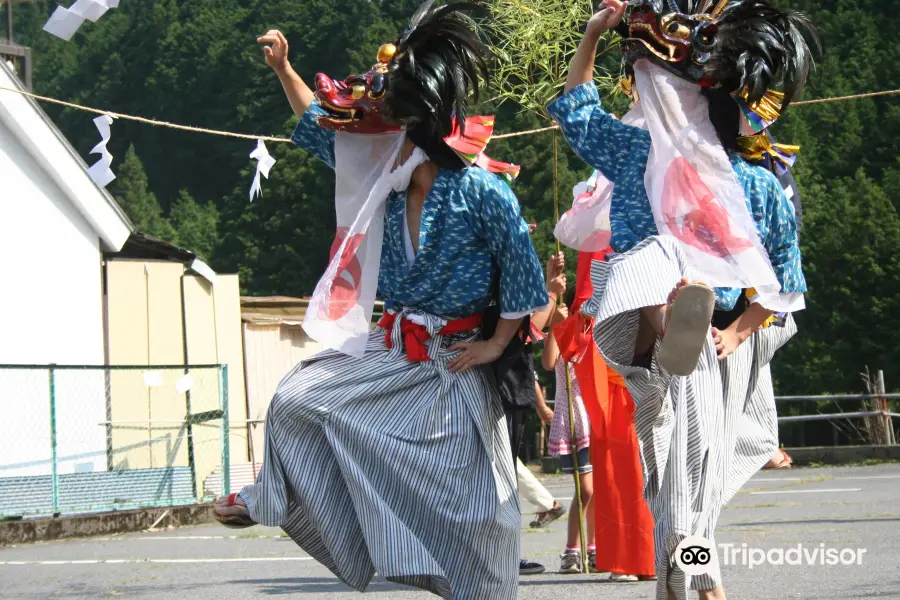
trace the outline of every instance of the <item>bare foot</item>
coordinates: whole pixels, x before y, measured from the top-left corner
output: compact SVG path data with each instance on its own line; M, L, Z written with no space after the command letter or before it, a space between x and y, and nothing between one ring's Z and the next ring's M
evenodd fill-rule
M219 522L229 527L240 528L249 527L255 524L250 516L249 511L241 497L237 494L231 494L217 499L214 504L214 511Z
M762 469L777 469L790 468L792 465L792 458L785 452L779 448L770 460Z
M691 283L687 278L681 278L669 294L665 305L649 306L641 309L638 333L635 345L635 363L652 350L658 339L664 337L665 330L668 329L670 310L682 289Z
M664 308L662 321L660 329L660 335L662 335L668 324L668 311L674 303L681 289L690 284L688 278L681 278L670 293L667 299L667 303Z
M667 304L670 305L674 302L679 292L682 288L690 283L687 278L681 278L679 282L675 286L669 296L667 300Z
M220 497L215 501L214 506L215 512L223 516L234 515L247 515L248 511L244 502L240 496L236 494Z
M698 591L699 596L700 600L726 600L726 597L723 586L720 586L712 590L704 590Z

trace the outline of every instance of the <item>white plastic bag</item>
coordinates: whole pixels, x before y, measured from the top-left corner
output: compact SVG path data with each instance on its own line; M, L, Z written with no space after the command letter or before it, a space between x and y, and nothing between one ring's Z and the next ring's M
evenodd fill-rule
M405 141L405 132L371 135L360 135L337 131L335 140L336 180L335 205L337 221L337 234L331 250L331 260L314 293L302 327L311 337L328 348L353 356L362 357L367 344L377 288L383 238L385 202L392 190L402 191L408 187L413 170L428 158L418 147L403 165L392 171Z

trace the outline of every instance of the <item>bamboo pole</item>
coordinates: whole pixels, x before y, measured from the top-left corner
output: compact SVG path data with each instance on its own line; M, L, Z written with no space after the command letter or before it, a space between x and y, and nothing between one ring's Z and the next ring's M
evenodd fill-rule
M575 499L578 512L582 573L589 573L588 550L584 506L582 500L578 455L577 450L577 436L575 422L574 400L572 392L572 383L569 368L569 363L563 359L566 378L566 386L569 422L570 445L571 443L574 482L575 486ZM560 212L558 187L558 135L554 132L553 141L554 175L554 200L555 220L558 224L560 218ZM557 239L557 253L561 252L561 244ZM560 297L557 301L557 307L562 304L564 298Z

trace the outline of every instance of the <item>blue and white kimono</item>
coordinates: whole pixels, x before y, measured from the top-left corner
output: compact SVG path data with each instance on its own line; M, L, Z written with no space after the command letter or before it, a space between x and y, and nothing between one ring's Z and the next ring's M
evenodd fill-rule
M625 253L646 239L659 234L652 212L645 185L645 176L652 143L649 131L622 123L602 108L598 91L594 83L587 83L572 90L550 105L549 112L561 126L563 133L574 152L587 163L599 171L614 184L610 214L611 234L610 245L616 253ZM764 167L750 164L736 153L729 157L745 196L759 236L768 255L783 294L806 292L806 284L802 269L796 221L793 205L786 196L782 185L771 171ZM716 288L716 308L730 311L741 294L741 289Z
M644 494L654 515L658 582L656 599L666 600L670 588L680 600L686 600L689 590L711 590L722 584L718 563L712 564L708 573L691 578L673 564L676 547L689 536L707 537L715 549L714 530L722 508L771 457L778 445L777 416L769 364L775 351L797 331L790 315L782 327L769 327L756 332L725 360L720 362L710 334L694 373L685 377L673 377L657 362L658 343L648 366L634 359L641 309L666 304L668 296L682 276L691 279L691 271L679 241L670 235L659 235L645 185L645 175L653 141L647 130L624 124L602 109L596 87L590 82L563 95L548 108L573 150L614 184L610 209L611 245L617 254L607 262L592 264L593 295L582 310L595 319L594 338L607 363L624 377L636 404L635 420L644 471ZM795 310L802 309L806 285L802 270L794 210L776 177L764 167L751 165L735 154L730 162L744 193L760 239L782 288L778 298ZM715 289L717 309L733 309L742 289Z
M523 316L549 303L541 268L513 192L501 178L475 167L462 170L440 170L423 205L418 252L414 254L406 222L405 193L392 193L387 199L378 289L389 310L399 313L390 332L376 327L361 360L328 350L298 365L280 384L267 414L265 462L257 482L240 493L256 523L281 527L307 552L350 586L364 591L375 572L392 581L422 588L450 600L490 599L509 600L516 598L520 519L514 469L503 410L486 367L459 374L449 372L450 344L479 338L478 329L445 337L437 332L448 321L483 312L492 303L492 280L500 278L500 312L509 319ZM334 168L334 133L317 125L318 106L311 106L300 120L292 140ZM405 318L425 326L430 334L430 361L410 363L405 353L401 324Z

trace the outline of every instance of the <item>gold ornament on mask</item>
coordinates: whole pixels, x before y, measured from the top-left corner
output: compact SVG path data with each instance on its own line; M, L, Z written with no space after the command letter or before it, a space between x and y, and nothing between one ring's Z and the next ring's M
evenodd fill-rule
M744 88L740 94L740 96L751 110L762 118L766 123L771 123L777 120L781 115L781 109L784 99L784 94L773 90L767 90L761 99L752 103L747 100L748 93L748 89Z
M397 47L393 44L388 43L383 45L378 49L377 57L378 63L388 63L392 60L395 55L397 51Z
M786 166L791 166L783 156L791 157L799 153L800 146L773 142L766 131L755 135L738 137L737 140L738 147L743 157L749 160L761 160L766 156L779 160Z
M692 33L692 29L685 24L679 21L680 15L672 13L663 16L660 20L660 28L663 33L672 38L683 40L688 39Z

